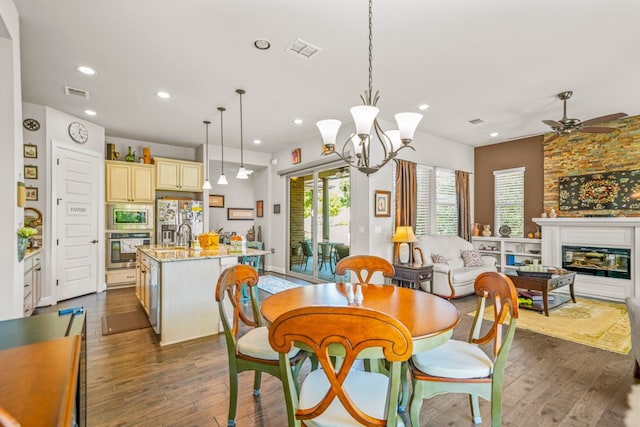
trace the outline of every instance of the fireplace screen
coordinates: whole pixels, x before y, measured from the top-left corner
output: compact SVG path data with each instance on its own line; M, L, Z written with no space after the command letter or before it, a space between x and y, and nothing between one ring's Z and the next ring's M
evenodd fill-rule
M583 274L616 278L625 279L630 279L630 261L631 249L594 247L574 246L562 246L563 268Z

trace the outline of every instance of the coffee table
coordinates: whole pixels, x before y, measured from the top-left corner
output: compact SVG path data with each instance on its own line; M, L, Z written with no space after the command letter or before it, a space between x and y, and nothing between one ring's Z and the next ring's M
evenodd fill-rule
M518 275L515 271L506 273L514 284L516 288L542 292L542 301L533 301L533 305L520 305L521 308L530 309L543 312L547 316L549 316L549 309L556 307L566 302L570 299L575 303L576 301L574 291L575 272L570 272L565 270L560 274L555 274L550 277L537 277ZM556 293L552 301L548 301L549 292L565 286L569 286L570 296Z

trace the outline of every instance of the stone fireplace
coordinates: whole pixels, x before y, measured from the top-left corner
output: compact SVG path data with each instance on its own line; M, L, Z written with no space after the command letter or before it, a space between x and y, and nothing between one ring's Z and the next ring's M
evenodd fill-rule
M534 222L542 228L542 264L550 266L573 265L578 273L575 280L575 290L578 295L621 301L627 296L640 296L640 283L637 279L640 273L640 217L580 218L561 217L563 218L534 218ZM628 270L627 274L611 274L615 270ZM580 268L579 264L592 264L584 265ZM577 262L572 258L577 257Z

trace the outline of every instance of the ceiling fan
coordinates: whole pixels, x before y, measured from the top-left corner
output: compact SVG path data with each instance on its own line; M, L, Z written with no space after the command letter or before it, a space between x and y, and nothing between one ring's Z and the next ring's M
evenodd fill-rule
M551 127L555 133L542 143L545 145L559 137L567 135L573 132L600 133L609 133L618 130L614 127L596 126L592 126L597 124L614 120L621 118L626 117L627 113L618 113L597 117L583 122L578 119L567 117L567 100L572 97L573 91L564 91L555 96L564 102L563 117L559 121L551 120L543 120L542 122Z

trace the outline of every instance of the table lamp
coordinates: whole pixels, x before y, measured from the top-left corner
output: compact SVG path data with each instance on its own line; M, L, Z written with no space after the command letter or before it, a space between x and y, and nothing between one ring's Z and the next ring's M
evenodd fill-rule
M401 264L408 264L410 257L410 248L409 243L417 242L412 226L397 226L391 242L399 243L398 259Z

